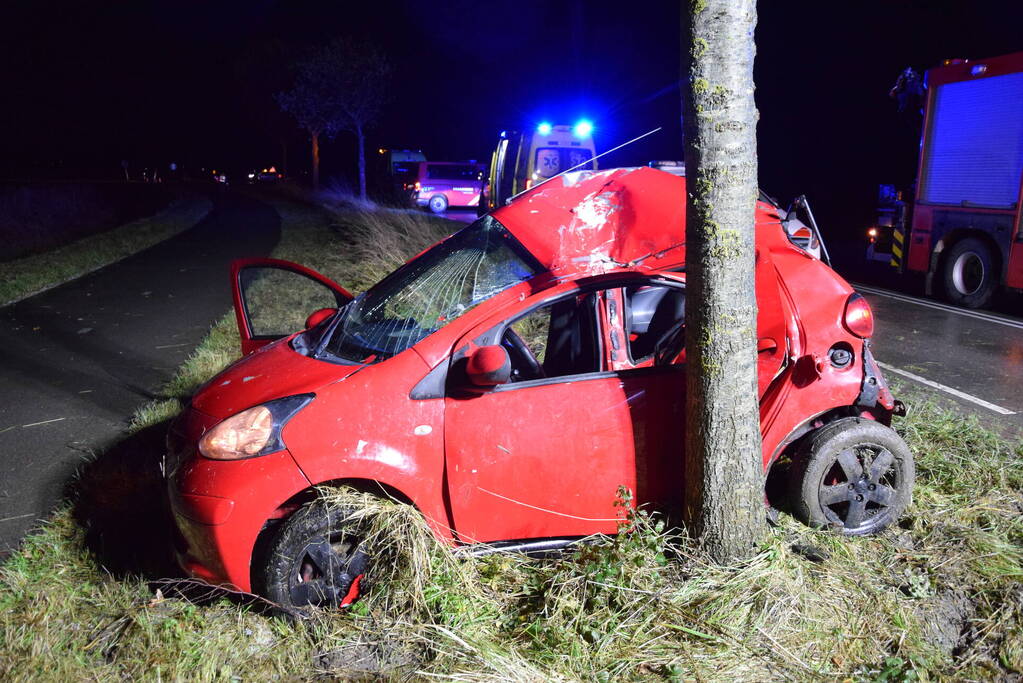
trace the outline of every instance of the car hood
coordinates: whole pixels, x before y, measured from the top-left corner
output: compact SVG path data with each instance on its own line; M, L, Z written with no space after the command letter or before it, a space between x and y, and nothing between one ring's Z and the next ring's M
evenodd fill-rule
M192 406L203 413L221 419L270 400L296 394L313 392L326 385L344 378L358 370L361 365L342 365L311 359L291 349L290 340L281 340L244 357L234 363L200 388L192 398Z
M685 264L686 179L652 168L613 168L607 171L568 173L554 178L525 193L493 214L545 267L561 276L590 276L625 267L640 267L646 270L678 268ZM756 225L779 224L777 209L760 200L756 212ZM758 247L765 236L758 234Z

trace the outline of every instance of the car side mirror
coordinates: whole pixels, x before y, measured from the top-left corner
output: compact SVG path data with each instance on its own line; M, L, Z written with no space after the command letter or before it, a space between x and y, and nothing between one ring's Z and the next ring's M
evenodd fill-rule
M337 308L322 308L315 311L308 316L305 323L305 329L311 329L339 311Z
M471 384L478 387L489 388L509 382L511 375L511 362L507 351L503 346L497 345L477 347L470 353L466 367L466 374Z

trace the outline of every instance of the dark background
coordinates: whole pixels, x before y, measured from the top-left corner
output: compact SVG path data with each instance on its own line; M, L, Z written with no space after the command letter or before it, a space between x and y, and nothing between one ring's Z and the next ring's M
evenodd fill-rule
M346 35L373 41L386 53L394 68L391 102L370 135L369 147L420 148L432 159L487 159L501 128L532 127L541 120L570 123L585 115L594 122L598 153L660 125L665 130L607 159L603 166L641 164L653 159L681 159L679 72L681 2L453 0L449 2L300 0L274 1L121 0L101 3L43 0L13 0L0 9L0 87L0 178L117 178L122 164L225 168L233 172L285 162L291 175L300 176L308 167L308 137L277 111L271 94L287 87L290 60L309 46ZM871 221L878 182L911 183L919 135L910 117L900 116L887 92L905 65L924 70L952 57L978 59L1023 49L1023 3L902 0L835 3L773 0L759 3L757 74L761 186L785 202L798 193L809 195L827 235L856 235ZM354 141L344 133L323 147L324 175L354 183Z

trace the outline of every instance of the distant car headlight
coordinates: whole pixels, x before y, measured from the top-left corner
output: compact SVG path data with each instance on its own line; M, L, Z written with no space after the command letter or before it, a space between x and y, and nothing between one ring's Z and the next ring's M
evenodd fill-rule
M235 460L265 455L282 450L286 447L281 437L282 430L289 420L314 398L314 394L301 394L271 401L245 410L222 421L205 434L199 441L198 450L204 457L217 460Z

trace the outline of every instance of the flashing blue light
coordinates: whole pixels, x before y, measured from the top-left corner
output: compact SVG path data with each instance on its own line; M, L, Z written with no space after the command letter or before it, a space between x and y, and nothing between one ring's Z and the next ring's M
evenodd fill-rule
M573 129L573 133L576 137L583 138L589 136L593 130L593 126L591 122L585 119L577 122Z
M537 130L541 135L549 135L552 131L552 125L548 122L543 122L538 125Z

